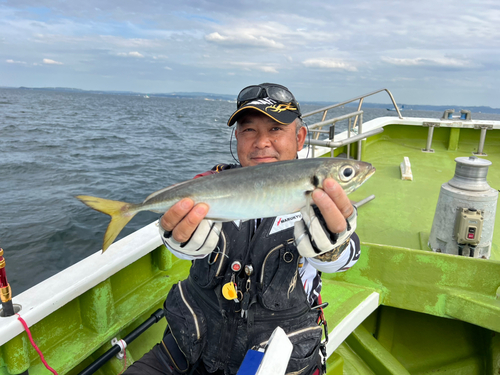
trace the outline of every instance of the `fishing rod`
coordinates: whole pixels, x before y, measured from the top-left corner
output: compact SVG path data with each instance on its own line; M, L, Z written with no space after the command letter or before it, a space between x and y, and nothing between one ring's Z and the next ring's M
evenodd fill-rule
M10 285L8 282L6 272L6 261L4 255L4 250L0 247L0 297L2 309L0 311L0 317L8 317L12 316L16 314L12 299L12 290ZM19 375L28 375L28 369Z
M160 321L164 316L164 309L158 309L143 323L134 330L124 338L120 340L110 349L90 365L81 372L80 371L79 375L90 375L94 373L108 361L119 353L123 350L134 340L138 337L150 327L154 324ZM122 343L123 340L126 343Z
M12 300L12 291L7 279L5 267L6 263L5 259L3 255L5 251L0 247L0 295L2 307L1 314L2 317L6 317L13 316L15 313L14 306Z

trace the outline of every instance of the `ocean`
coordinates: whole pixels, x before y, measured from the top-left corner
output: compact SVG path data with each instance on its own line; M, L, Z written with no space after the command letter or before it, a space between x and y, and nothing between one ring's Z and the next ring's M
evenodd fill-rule
M130 202L140 202L151 193L169 185L192 178L195 174L208 170L217 163L235 163L230 151L231 130L225 123L237 106L234 102L214 100L172 98L60 92L1 88L0 94L0 245L5 251L7 276L14 294L18 294L101 249L103 236L109 220L107 216L90 209L73 197L82 194ZM146 212L139 214L127 225L118 238L125 236L159 218L158 214ZM365 109L364 122L376 117L396 114L383 109ZM430 111L408 111L403 115L417 117L440 117L443 113ZM329 113L328 118L353 111L353 108L340 108ZM303 105L302 112L307 113L321 106ZM488 115L487 118L500 120L500 115ZM311 124L321 119L317 116L307 122ZM343 123L336 130L341 132L347 124ZM480 118L481 114L473 114L474 119ZM234 138L232 148L235 152Z

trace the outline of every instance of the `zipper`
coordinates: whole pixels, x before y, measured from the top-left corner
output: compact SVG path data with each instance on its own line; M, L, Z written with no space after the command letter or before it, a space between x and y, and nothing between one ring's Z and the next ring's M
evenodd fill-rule
M320 326L313 326L315 327L310 327L301 329L287 334L287 336L289 339L297 335L310 331L318 330L318 329L322 331L322 327ZM269 340L267 340L255 346L251 349L257 350L255 349L263 347L268 344Z
M184 293L182 287L182 283L178 283L181 297L186 306L187 306L193 317L197 334L197 338L199 341L201 334L200 336L200 332L199 325L197 317L189 303L187 301L184 295Z
M283 320L292 319L300 317L310 311L311 309L310 307L306 305L303 309L287 314L283 314L281 311L278 315L278 316L265 317L265 318L255 316L254 321L266 322L268 321Z
M217 271L215 275L215 277L219 276L222 266L224 262L224 258L226 255L226 244L227 242L226 237L223 231L221 229L221 236L223 240L223 249L221 254L220 254L222 257L221 261L219 262L219 266Z
M266 263L268 259L268 258L274 251L282 248L283 246L284 248L284 244L281 244L277 246L269 251L269 252L266 256L263 263L261 273L260 282L261 288L263 285L263 280L265 272L264 273ZM294 239L292 238L288 240L287 239L287 244L290 244L294 242Z
M279 245L269 251L265 258L262 266L260 282L262 288L263 285L263 280L265 272L265 266L268 259L271 254L275 251L285 246L282 244Z

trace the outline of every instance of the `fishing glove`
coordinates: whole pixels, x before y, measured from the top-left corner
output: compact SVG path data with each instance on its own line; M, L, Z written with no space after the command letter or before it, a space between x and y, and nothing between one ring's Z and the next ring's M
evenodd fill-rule
M325 262L334 261L339 258L345 248L349 245L351 234L355 231L356 227L357 211L355 207L351 216L346 219L347 227L342 233L333 233L328 230L327 225L317 206L308 206L301 209L302 219L294 223L294 232L295 242L300 255L311 258L312 257Z
M201 258L212 252L216 248L222 227L222 222L218 222L206 219L203 219L188 241L181 243L175 240L172 236L172 232L164 230L159 224L160 234L165 245L170 249L183 254L197 258Z

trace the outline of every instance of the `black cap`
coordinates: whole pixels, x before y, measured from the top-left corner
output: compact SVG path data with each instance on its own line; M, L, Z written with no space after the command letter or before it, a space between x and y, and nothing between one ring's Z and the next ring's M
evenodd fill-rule
M243 89L238 96L237 109L230 117L228 121L228 126L232 126L242 114L243 111L251 109L263 113L279 123L284 124L292 123L296 119L301 116L300 108L292 93L285 86L269 83L264 83L259 85L249 86Z

